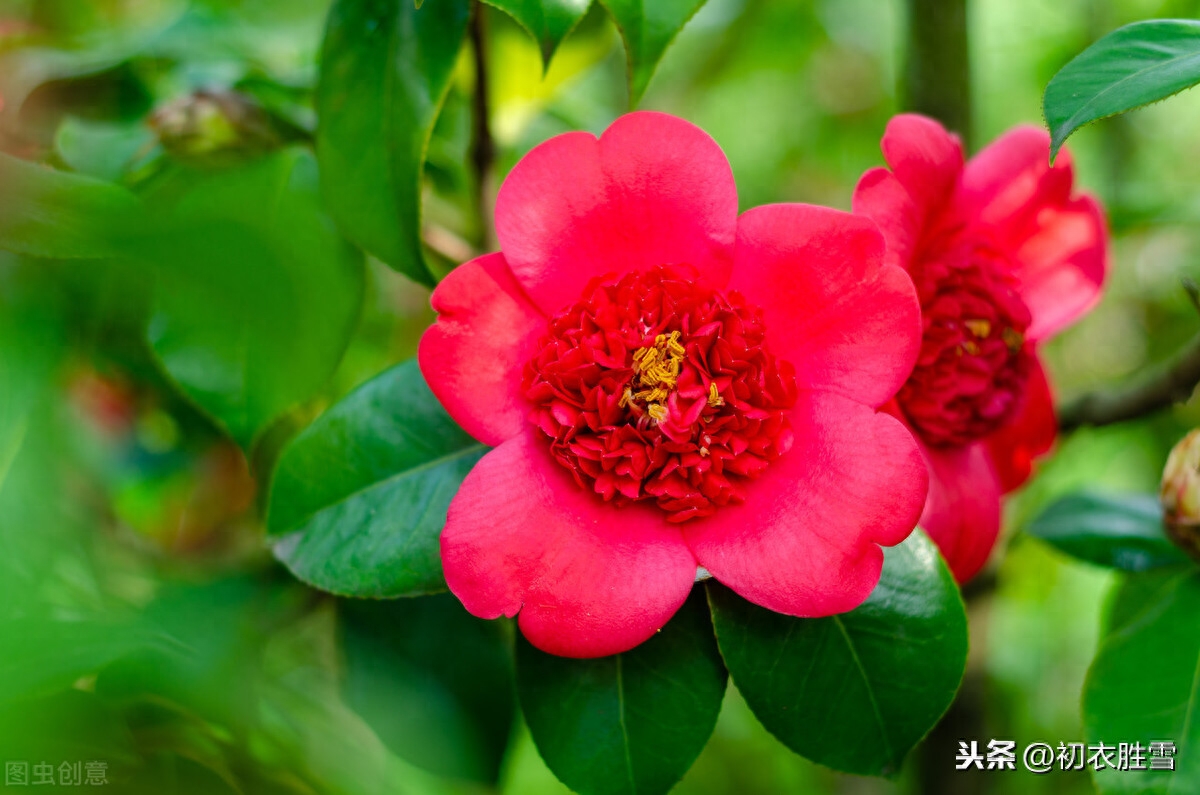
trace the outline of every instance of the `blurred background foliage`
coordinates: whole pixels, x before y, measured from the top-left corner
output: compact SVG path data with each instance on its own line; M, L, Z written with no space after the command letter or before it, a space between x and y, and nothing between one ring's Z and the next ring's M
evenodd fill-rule
M0 150L126 186L149 201L144 223L161 230L134 260L0 258L0 759L31 761L108 760L113 791L134 793L552 793L565 791L540 760L513 708L509 627L471 620L449 595L378 603L338 599L301 586L266 553L262 530L265 487L280 446L336 399L386 367L410 357L430 320L427 289L343 245L315 198L313 95L327 0L0 0ZM1200 418L1187 407L1125 425L1073 433L1007 509L1007 545L970 600L972 647L963 703L892 782L837 775L794 756L763 731L731 687L715 735L677 793L932 793L947 785L959 737L1083 742L1078 697L1100 626L1111 575L1066 559L1020 530L1052 498L1084 485L1101 490L1153 491L1170 445ZM667 52L640 105L683 115L711 133L730 157L744 207L775 201L809 201L846 209L859 174L882 161L877 146L888 117L903 108L907 6L900 0L709 0ZM1079 184L1103 197L1114 233L1112 282L1101 306L1047 351L1053 378L1062 399L1128 378L1178 348L1200 325L1178 280L1200 276L1200 102L1189 96L1085 129L1071 141ZM503 12L487 9L489 96L499 179L524 152L550 135L577 128L598 133L627 108L624 52L612 23L595 7L562 45L544 75L537 45ZM1055 71L1093 40L1121 24L1150 16L1196 16L1200 3L1187 0L971 0L969 26L974 147L1018 123L1040 123L1040 93ZM464 52L429 148L423 234L431 260L443 269L488 247L469 159L476 69ZM968 785L979 793L1090 792L1086 773L1033 776L1020 772L983 774ZM261 378L262 403L231 405L243 378ZM220 234L199 234L176 221L200 214L219 221ZM205 350L243 353L240 368L211 367Z

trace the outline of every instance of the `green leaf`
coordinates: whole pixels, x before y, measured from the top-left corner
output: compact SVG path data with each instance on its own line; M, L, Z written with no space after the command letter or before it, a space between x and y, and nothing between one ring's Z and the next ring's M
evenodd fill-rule
M262 429L280 414L312 396L333 374L357 322L362 299L364 275L361 256L346 244L320 210L315 160L308 153L295 148L253 161L244 167L186 180L182 198L175 203L173 217L144 243L138 254L156 264L158 278L147 338L165 370L194 402L217 419L243 447L249 447Z
M417 282L434 284L424 260L421 242L421 189L425 154L440 107L447 93L469 15L468 0L441 0L417 10L412 4L395 0L336 0L329 16L315 101L320 119L316 146L322 169L323 191L328 208L350 240Z
M342 692L347 704L361 716L391 751L412 763L440 775L492 784L496 783L516 711L512 688L512 666L504 624L472 617L451 594L403 600L339 602L346 673Z
M21 254L47 258L100 258L112 256L117 250L121 232L138 216L139 203L134 195L115 185L90 178L58 171L0 153L0 248Z
M501 9L515 19L537 42L541 50L544 68L548 68L554 53L558 46L584 16L592 0L484 0L489 4Z
M172 644L165 635L139 623L104 620L85 620L63 621L38 618L0 622L0 702L42 696L71 687L77 680L133 653L158 648L170 649Z
M682 28L704 4L704 0L607 0L600 0L618 27L625 43L627 59L630 105L635 107L644 93L659 62L670 44Z
M452 422L427 387L414 360L389 370L357 389L319 418L288 445L280 458L270 496L267 524L276 556L301 579L317 588L344 595L364 597L397 597L444 590L438 543L449 503L467 473L487 450Z
M583 795L654 795L667 792L681 778L704 747L717 721L727 680L701 590L696 589L675 617L656 636L626 653L595 659L571 659L545 654L519 637L517 652L517 682L519 698L534 741L547 765L563 783Z
M1133 23L1110 33L1086 49L1058 72L1047 86L1043 100L1043 111L1052 136L1051 161L1066 140L1074 131L1091 122L1125 112L1168 97L1200 82L1200 22L1186 19L1159 19Z
M1200 686L1200 575L1195 569L1155 571L1131 576L1128 584L1122 586L1116 599L1121 617L1101 643L1084 685L1083 712L1086 735L1090 743L1140 742L1144 749L1151 741L1172 741L1178 746L1174 772L1105 770L1094 774L1095 785L1103 795L1200 793L1200 700L1196 699Z
M793 751L830 768L859 774L890 775L898 771L906 755L937 722L953 700L964 673L968 643L966 615L956 584L932 543L918 530L903 545L885 550L885 563L880 582L867 601L853 612L825 618L801 619L778 614L752 604L721 585L708 586L718 642L735 684L762 724Z
M1056 501L1028 525L1027 532L1047 542L1069 555L1093 564L1135 572L1185 562L1188 557L1170 542L1164 531L1162 508L1156 496L1135 494L1116 496L1080 492Z
M77 172L101 179L115 182L121 178L138 155L150 150L156 142L153 131L141 120L125 123L94 122L71 116L63 120L55 136L55 149L62 161Z
M123 779L137 758L135 740L130 731L127 715L121 713L118 706L106 702L92 693L69 686L51 696L0 705L0 744L4 747L5 758L12 760L28 760L31 768L41 760L109 760L108 778L109 782ZM164 793L161 788L156 790L128 789L121 787L109 788L133 795L147 795L151 792ZM64 792L70 791L68 787L23 787L29 789ZM78 789L87 790L86 783Z

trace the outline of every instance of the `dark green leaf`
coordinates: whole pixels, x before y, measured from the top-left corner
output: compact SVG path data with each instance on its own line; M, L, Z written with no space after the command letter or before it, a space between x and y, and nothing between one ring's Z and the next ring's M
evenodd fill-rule
M1105 770L1094 774L1095 784L1103 795L1134 793L1200 793L1200 702L1195 698L1200 686L1200 571L1175 569L1133 575L1117 597L1121 616L1101 644L1084 686L1083 709L1086 734L1090 743L1140 742L1144 748L1154 741L1172 741L1178 746L1174 772Z
M538 43L542 53L544 67L547 68L558 45L583 17L592 0L484 0L490 4L505 11L517 21Z
M1091 122L1131 110L1168 97L1200 82L1200 21L1181 19L1162 19L1138 22L1122 27L1100 39L1063 67L1048 84L1043 99L1043 110L1052 135L1051 160L1073 131Z
M256 160L241 168L219 172L192 182L175 206L175 217L138 252L158 265L158 280L148 338L166 371L196 403L221 422L242 445L248 447L267 423L315 393L334 372L357 321L363 293L363 265L360 255L345 244L318 206L316 163L309 154L297 148Z
M132 194L116 185L77 175L61 172L0 153L0 248L22 254L48 258L98 258L112 256L117 249L119 235L137 215L140 204Z
M670 44L682 28L704 4L705 0L607 0L601 0L620 30L626 48L630 99L631 106L635 106L642 97L659 62Z
M518 694L531 734L545 762L561 781L583 795L653 795L669 791L696 759L715 726L728 678L717 649L701 589L696 589L677 615L656 636L627 653L585 661L554 656L539 651L522 638L518 640L517 669Z
M317 140L325 200L335 219L354 242L411 278L427 284L433 284L421 247L421 189L424 157L438 111L448 89L469 15L468 0L440 0L417 11L412 4L393 0L336 0L330 15L324 45L316 102L320 121Z
M1161 505L1155 496L1134 494L1115 496L1081 493L1068 496L1052 504L1028 526L1027 533L1044 540L1069 555L1094 564L1135 572L1187 561L1186 555L1171 543L1165 534Z
M330 592L359 597L397 597L444 589L439 552L439 538L449 503L465 476L486 449L452 422L426 385L415 362L408 362L385 372L340 401L290 443L280 458L270 496L267 530L274 538L276 556L304 581Z
M389 749L410 762L438 774L488 783L496 782L516 710L511 686L512 666L503 624L475 619L449 594L401 600L340 602L345 670L343 693L346 703L365 720Z
M714 582L709 589L718 642L736 686L762 724L792 750L827 767L860 774L889 775L898 771L906 754L933 727L952 701L964 673L968 641L965 611L953 579L933 544L919 530L900 546L886 550L882 580L865 603L850 613L819 619L797 619L759 608Z

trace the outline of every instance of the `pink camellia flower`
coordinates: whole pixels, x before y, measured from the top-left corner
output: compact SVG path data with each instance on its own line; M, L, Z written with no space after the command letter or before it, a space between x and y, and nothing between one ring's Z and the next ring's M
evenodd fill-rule
M1033 459L1051 449L1057 429L1050 389L1037 355L1037 346L1088 311L1099 299L1106 271L1106 232L1101 210L1092 197L1072 194L1072 167L1065 149L1049 167L1049 134L1034 127L1015 127L965 164L960 141L931 119L905 114L891 120L881 144L890 169L874 168L862 176L854 197L854 211L875 221L888 242L887 262L903 267L915 281L923 312L924 337L917 366L890 408L916 433L928 461L931 475L929 498L920 523L938 545L959 582L966 582L983 567L999 533L1001 496L1022 484L1030 476Z
M881 574L882 545L896 545L911 533L925 499L928 478L918 447L900 421L875 409L891 399L911 370L920 346L919 308L911 282L899 268L883 264L884 241L870 221L847 213L798 204L760 207L740 216L731 168L716 143L693 125L665 114L638 112L621 117L599 138L580 132L560 135L538 146L516 165L498 193L495 224L502 251L475 259L454 270L433 293L438 320L420 341L419 364L432 390L453 417L477 439L494 447L469 474L451 504L440 544L446 581L470 612L485 618L517 615L525 636L543 651L580 658L626 651L652 636L683 604L701 567L746 598L769 609L798 616L823 616L852 609L866 599Z

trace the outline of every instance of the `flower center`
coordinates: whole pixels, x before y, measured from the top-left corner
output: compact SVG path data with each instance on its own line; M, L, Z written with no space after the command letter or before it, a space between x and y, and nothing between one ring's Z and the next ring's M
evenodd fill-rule
M896 397L910 423L931 446L954 446L970 443L999 429L1019 406L1032 365L1032 355L1026 346L1024 334L1031 322L1030 312L1019 295L1007 261L1000 254L981 246L965 257L927 261L914 277L921 303L924 328L921 352L912 375Z
M553 457L571 472L580 485L617 504L653 499L674 523L713 514L719 506L745 501L744 485L791 448L793 438L787 413L796 401L795 375L790 363L776 360L766 349L762 313L733 291L727 296L698 283L696 272L690 266L666 265L643 272L591 281L582 300L549 321L548 332L526 369L524 388L534 407L530 418L548 438Z

